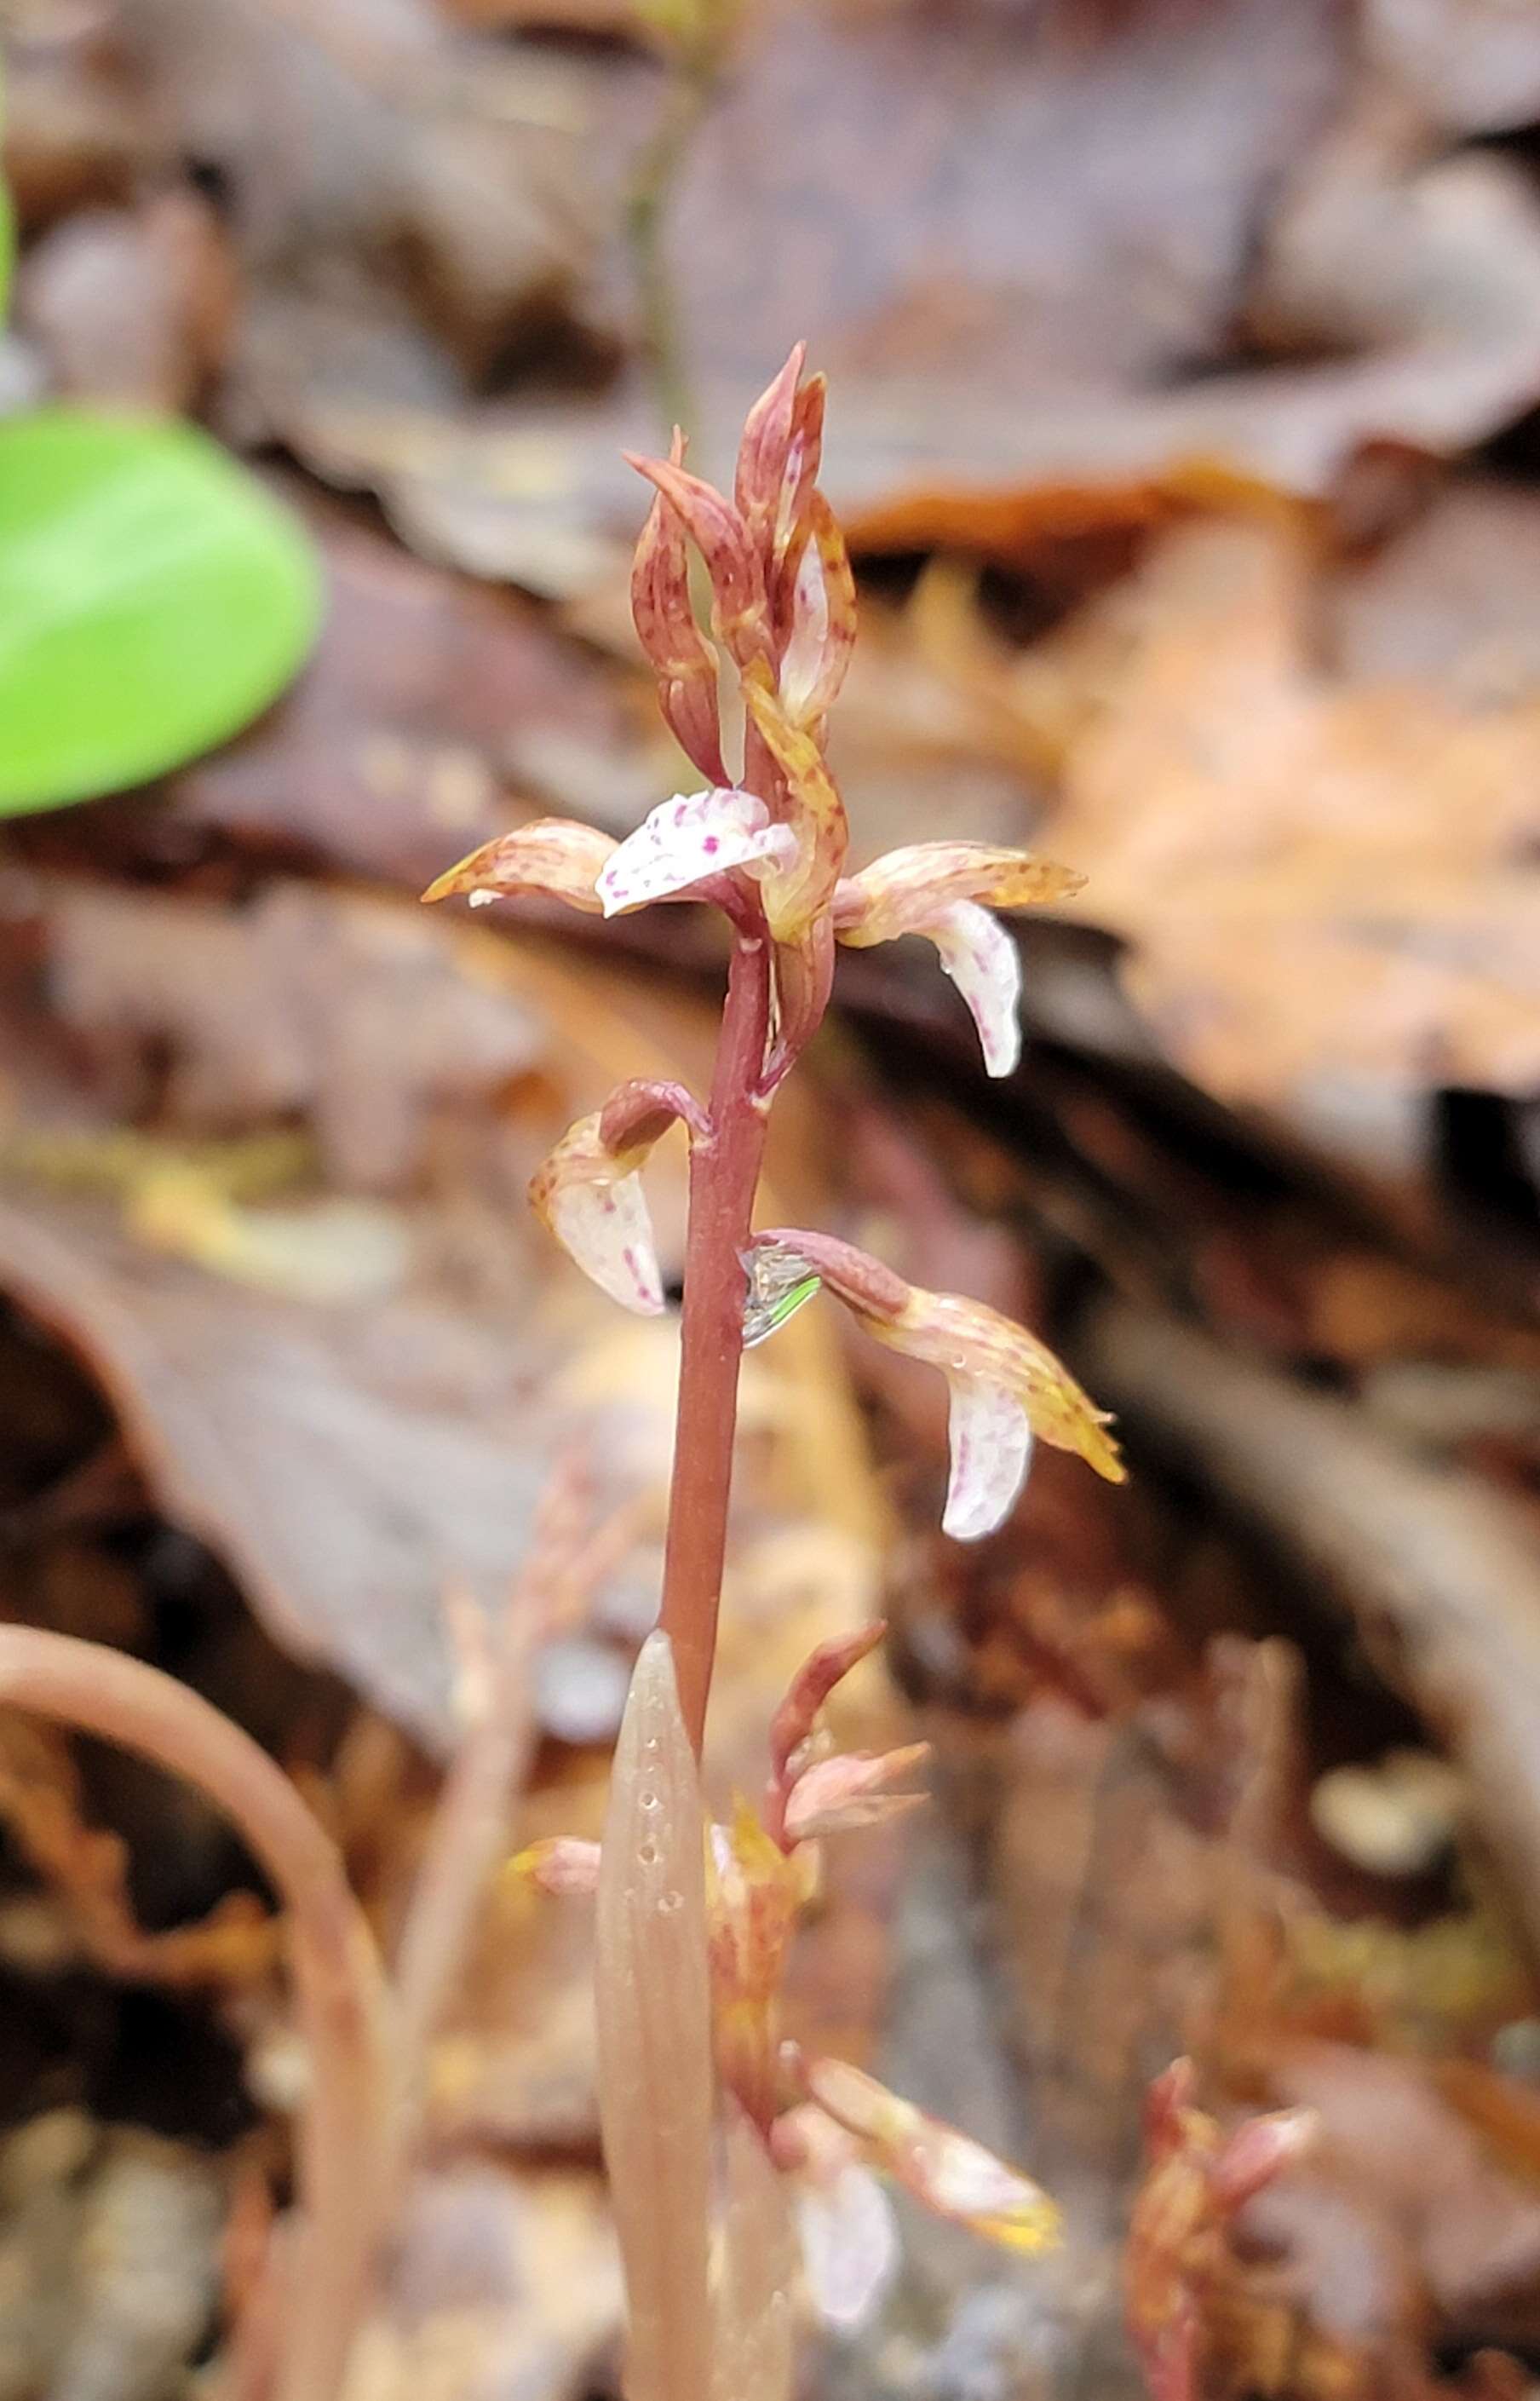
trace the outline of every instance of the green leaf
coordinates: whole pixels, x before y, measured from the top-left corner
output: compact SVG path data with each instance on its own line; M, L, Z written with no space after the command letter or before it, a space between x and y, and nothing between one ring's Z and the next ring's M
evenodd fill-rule
M216 443L189 426L52 408L0 422L0 817L119 790L166 772L231 735L279 694L302 662L320 622L320 588L317 561L299 526Z

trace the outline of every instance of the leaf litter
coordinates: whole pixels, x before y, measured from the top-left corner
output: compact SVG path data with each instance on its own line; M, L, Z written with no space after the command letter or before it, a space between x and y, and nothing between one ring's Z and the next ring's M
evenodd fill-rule
M1062 2258L982 2285L969 2262L915 2245L891 2315L825 2363L828 2391L1135 2391L1122 2293L1125 2230L1192 2313L1199 2392L1426 2401L1518 2391L1537 2336L1525 1680L1490 1697L1521 1576L1465 1630L1488 1685L1383 1639L1384 1593L1360 1557L1324 1612L1321 1454L1305 1443L1273 1507L1237 1475L1222 1411L1193 1408L1170 1311L1212 1345L1192 1384L1244 1352L1263 1393L1337 1384L1422 1500L1455 1471L1532 1530L1539 1456L1532 1261L1512 1230L1429 1198L1431 1126L1456 1088L1519 1127L1534 1069L1528 486L1462 478L1434 487L1414 454L1460 452L1538 394L1535 214L1523 145L1454 146L1524 124L1538 77L1520 17L1476 0L1333 12L768 13L710 112L670 199L670 240L710 447L782 310L838 375L836 493L872 552L941 548L908 600L868 597L845 764L863 854L933 830L1053 824L1138 1016L1107 1003L1109 951L1050 926L1029 954L1029 1015L1058 1048L1034 1050L988 1128L965 1123L947 1020L910 1005L902 967L848 985L870 1048L830 1066L776 1173L920 1275L1061 1319L1089 1358L1129 1312L1127 1502L1036 1475L1018 1517L963 1563L918 1533L945 1456L934 1399L867 1351L877 1480L814 1311L752 1363L747 1499L724 1654L723 1775L749 1777L766 1692L886 1579L897 1660L938 1742L947 1819L920 1890L889 1853L851 1871L804 1950L800 2006L844 2055L869 2056L884 2023L920 2071L904 2079L1029 2157L1066 2209ZM148 253L144 180L196 156L212 259L238 292L225 328L165 285L155 381L177 395L223 367L221 422L239 439L279 436L310 471L380 494L413 558L358 509L311 500L334 582L331 630L312 674L277 712L162 792L33 828L6 879L5 1603L181 1665L262 1719L389 1935L543 1496L576 1437L620 1544L550 1638L509 1845L597 1831L618 1669L656 1591L667 1330L617 1335L525 1225L519 1193L552 1131L618 1072L696 1073L704 1022L679 973L706 956L681 918L658 962L596 972L525 928L446 933L389 898L554 802L622 831L669 788L616 660L615 538L635 503L610 460L620 434L650 435L619 220L661 70L632 52L521 34L495 48L426 15L127 11L125 48L66 31L20 59L7 130L40 297L25 337L84 391L121 360L68 356L71 228ZM280 2120L302 2071L272 1970L273 1922L252 1877L163 1793L133 1796L60 1747L17 1761L6 1729L0 1978L19 2054L34 2040L85 2120L0 2180L27 2260L56 2259L124 2120L156 2122L111 2062L186 2056L190 2027L231 2046L197 2075L240 2191L281 2177ZM426 2132L385 2290L359 2350L361 2401L411 2383L558 2394L611 2371L613 2259L598 2188L582 1912L495 1878L429 2051ZM206 2161L167 2130L188 2271L160 2324L163 2362L187 2357L209 2313ZM1313 2147L1226 2217L1206 2167L1261 2111L1309 2109ZM1186 2051L1176 2183L1138 2141L1144 2086ZM948 1105L879 1134L862 1118L879 1080L939 1072ZM856 176L839 111L851 89L882 133L887 178ZM231 2158L239 2053L269 2119ZM120 2327L108 2335L106 2390L151 2389ZM682 1208L667 1146L653 1173L666 1262ZM470 578L498 576L569 601L566 624ZM194 2013L121 2033L126 1990ZM273 105L231 132L231 88L254 78ZM1089 1260L1123 1319L1075 1309ZM149 112L104 107L129 58Z

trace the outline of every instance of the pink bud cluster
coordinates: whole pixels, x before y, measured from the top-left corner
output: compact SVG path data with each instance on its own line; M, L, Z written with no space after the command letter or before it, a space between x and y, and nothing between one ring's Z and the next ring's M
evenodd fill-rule
M1130 2220L1124 2271L1128 2323L1144 2367L1152 2401L1203 2401L1205 2319L1222 2276L1232 2228L1244 2205L1308 2150L1316 2134L1315 2113L1296 2107L1247 2118L1228 2133L1195 2103L1196 2076L1191 2060L1179 2059L1150 2087L1145 2121L1147 2170Z

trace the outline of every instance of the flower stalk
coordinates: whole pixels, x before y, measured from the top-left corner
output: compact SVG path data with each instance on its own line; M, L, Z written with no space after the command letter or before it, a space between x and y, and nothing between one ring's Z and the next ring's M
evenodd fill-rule
M1029 2247L1051 2237L1052 2205L1016 2173L838 2062L799 2063L780 2038L778 2004L784 1949L817 1885L819 1841L913 1807L919 1795L893 1788L923 1756L916 1748L876 1760L822 1755L819 1705L875 1635L815 1654L776 1719L763 1818L743 1805L715 1830L702 1899L697 1767L705 1730L726 1554L741 1355L825 1286L873 1337L936 1365L951 1390L952 1472L943 1525L961 1540L989 1533L1015 1506L1037 1437L1077 1452L1106 1477L1124 1473L1104 1417L1036 1338L978 1302L922 1290L851 1245L814 1232L754 1233L753 1215L772 1097L817 1031L831 995L837 949L920 934L930 940L974 1020L988 1074L1010 1075L1019 1055L1019 955L996 913L1069 899L1081 878L1027 852L959 842L910 845L847 874L849 830L826 737L855 635L855 588L839 528L818 485L825 391L797 349L749 414L729 497L691 473L678 429L666 460L633 460L654 489L633 569L633 615L666 723L705 788L667 797L619 844L583 826L545 819L486 844L441 876L425 898L535 895L606 915L688 899L722 911L731 944L721 1032L705 1104L673 1086L628 1085L565 1137L531 1184L538 1214L589 1275L625 1307L657 1314L664 1298L640 1180L651 1145L678 1121L691 1143L678 1406L659 1629L644 1649L619 1749L602 1861L571 1843L542 1847L523 1865L552 1890L577 1891L597 1877L602 2112L631 2305L630 2401L697 2401L715 2385L722 2401L783 2401L790 2348L760 2344L742 2370L729 2292L752 2290L754 2259L720 2269L715 2363L703 2286L713 2151L713 2051L739 2222L777 2223L774 2197L743 2143L802 2188L811 2277L848 2324L879 2284L888 2243L872 2177L879 2170L990 2238ZM722 673L737 679L745 726L738 781L725 752L718 693ZM693 578L710 587L706 624L695 615Z
M673 1643L681 1712L692 1747L700 1756L713 1667L727 1539L746 1283L742 1256L748 1245L768 1123L768 1100L759 1090L770 1021L770 945L764 938L740 936L735 942L705 1132L692 1142L681 1342L681 1366L660 1623Z

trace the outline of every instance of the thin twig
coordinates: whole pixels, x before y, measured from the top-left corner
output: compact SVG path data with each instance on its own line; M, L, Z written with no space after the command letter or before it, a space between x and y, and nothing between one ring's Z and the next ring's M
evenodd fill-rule
M0 1626L0 1699L120 1745L193 1783L231 1818L274 1885L287 1911L297 2013L311 2066L297 2143L298 2198L305 2235L291 2248L293 2281L279 2379L279 2401L334 2401L364 2299L377 2241L392 2097L388 1997L372 1936L350 1890L339 1853L277 1764L247 1735L202 1698L155 1667L99 1645L38 1628Z

